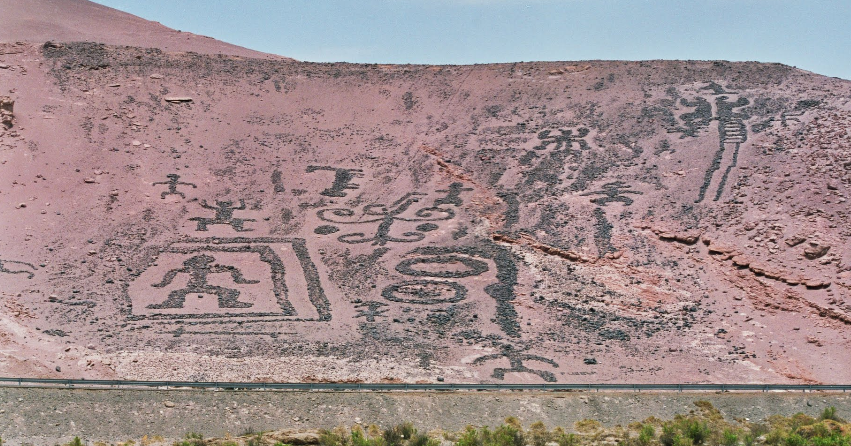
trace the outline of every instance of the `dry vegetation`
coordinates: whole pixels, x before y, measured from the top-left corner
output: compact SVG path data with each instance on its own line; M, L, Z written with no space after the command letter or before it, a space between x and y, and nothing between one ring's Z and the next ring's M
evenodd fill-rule
M525 429L516 417L507 417L501 426L469 426L459 433L439 430L422 432L409 422L383 429L374 424L367 425L357 424L350 427L341 426L331 430L293 431L289 430L258 432L250 429L237 436L227 435L221 438L206 438L200 433L189 433L179 441L171 442L160 436L145 436L137 442L132 440L110 443L85 441L75 436L67 445L129 446L138 444L145 446L271 446L298 445L341 446L615 446L851 446L851 424L837 416L835 407L826 407L818 417L798 413L788 417L778 415L756 422L745 419L728 420L707 401L696 401L695 409L684 415L676 415L673 419L663 420L653 417L624 426L605 427L599 421L587 419L579 421L569 428L557 427L549 430L542 422L534 422Z

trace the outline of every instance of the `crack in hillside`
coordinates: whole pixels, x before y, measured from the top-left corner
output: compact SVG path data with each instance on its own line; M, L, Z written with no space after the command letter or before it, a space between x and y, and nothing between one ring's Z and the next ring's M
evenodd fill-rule
M576 262L587 263L596 263L597 259L592 259L585 257L580 254L570 250L564 250L538 241L532 237L526 234L520 234L520 238L513 238L501 233L492 233L491 236L494 241L521 246L526 246L550 256L554 256Z
M453 165L446 161L442 153L437 149L421 143L420 149L427 154L431 156L440 167L452 178L461 181L469 183L484 197L485 205L490 206L499 206L502 201L495 197L488 188L482 185L473 178L462 169ZM500 216L485 212L481 216L488 221L492 227L502 226L495 224L501 221Z

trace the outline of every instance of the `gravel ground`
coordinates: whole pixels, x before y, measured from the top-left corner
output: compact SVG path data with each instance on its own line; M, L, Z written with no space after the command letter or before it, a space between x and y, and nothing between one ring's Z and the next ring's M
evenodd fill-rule
M386 426L410 420L422 429L458 430L469 424L497 426L506 416L517 416L525 426L539 420L550 426L572 427L575 421L590 418L609 426L643 420L651 415L665 419L693 410L695 400L708 400L729 419L748 418L755 422L773 414L789 415L798 412L816 415L826 406L835 406L840 417L851 417L851 395L812 393L588 393L438 392L420 393L260 391L115 390L98 390L0 387L0 435L8 445L27 444L42 445L66 442L76 435L86 440L112 442L158 435L168 439L177 439L189 432L200 432L207 436L219 436L227 433L240 434L250 429L265 430L288 428L329 428L361 422Z

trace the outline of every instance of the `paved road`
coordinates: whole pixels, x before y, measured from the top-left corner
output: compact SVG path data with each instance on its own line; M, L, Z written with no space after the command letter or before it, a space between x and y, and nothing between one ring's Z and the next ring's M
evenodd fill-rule
M266 390L317 390L340 391L488 391L510 390L515 391L635 391L667 391L688 392L725 391L768 392L777 391L810 392L818 391L843 392L851 391L851 385L795 385L773 384L578 384L398 384L372 383L281 383L158 381L45 379L29 378L0 378L0 385L13 386L41 386L54 387L59 386L79 388L142 388L157 389L168 388Z

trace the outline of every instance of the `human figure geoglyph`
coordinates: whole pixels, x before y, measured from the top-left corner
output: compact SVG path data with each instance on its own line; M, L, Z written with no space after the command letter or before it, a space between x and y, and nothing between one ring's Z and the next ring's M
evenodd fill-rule
M186 287L181 289L172 291L164 302L146 306L150 309L168 309L183 308L187 295L192 293L217 295L219 308L250 308L252 303L242 302L237 300L240 294L238 290L208 284L208 278L209 274L226 273L231 274L234 284L257 284L258 280L245 279L239 269L233 266L214 264L215 258L209 255L198 255L185 260L182 268L173 269L167 272L162 281L150 286L160 288L170 285L178 274L189 274L189 280Z
M183 182L179 181L180 175L176 174L167 174L166 176L170 180L161 182L155 182L151 185L167 185L169 188L161 193L161 199L165 199L166 196L171 195L178 195L182 198L185 198L185 194L177 190L178 185L183 185L192 186L192 188L198 188L195 184L187 182Z
M247 209L245 203L241 198L239 207L234 207L232 201L216 201L216 206L211 206L207 204L206 200L202 200L200 204L202 208L216 211L214 218L204 217L193 217L188 220L193 221L197 222L196 231L208 231L207 227L211 225L228 225L238 232L246 232L253 231L253 229L244 229L244 222L252 222L256 221L255 219L235 218L233 215L235 211Z

